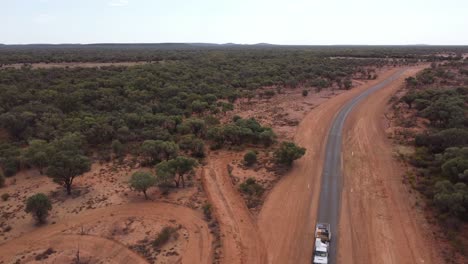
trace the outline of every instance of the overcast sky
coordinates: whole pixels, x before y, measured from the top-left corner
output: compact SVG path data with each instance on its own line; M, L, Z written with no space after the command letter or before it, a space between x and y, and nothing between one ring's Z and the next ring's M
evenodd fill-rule
M196 42L225 43L229 42L250 44L264 42L276 44L447 44L468 45L468 0L285 0L281 1L275 0L0 0L0 43L13 44L36 43L117 43Z

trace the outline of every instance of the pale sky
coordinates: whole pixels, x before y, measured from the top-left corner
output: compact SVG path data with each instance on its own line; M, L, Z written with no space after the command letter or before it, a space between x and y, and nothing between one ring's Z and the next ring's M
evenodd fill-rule
M468 45L468 0L282 0L101 0L0 0L0 43L11 44L42 43L133 43L186 42L232 43L251 44L263 42L275 44L308 44L312 45L345 44L413 44Z

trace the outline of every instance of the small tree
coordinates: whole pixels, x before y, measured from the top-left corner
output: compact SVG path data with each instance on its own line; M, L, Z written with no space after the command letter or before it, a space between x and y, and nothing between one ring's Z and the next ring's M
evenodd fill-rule
M434 203L439 210L452 216L463 218L466 214L468 207L468 186L465 184L460 182L456 184L452 184L449 180L442 180L444 181L439 181L435 184L434 189L435 194L433 199Z
M246 194L249 195L261 196L263 194L264 190L263 186L262 186L256 182L255 178L249 177L244 182L239 185L239 189L241 192Z
M176 158L168 161L164 161L160 163L156 166L157 174L158 181L165 183L171 179L174 181L177 188L179 187L180 183L182 183L182 187L185 187L185 175L192 171L197 165L196 159L179 156Z
M413 102L417 99L417 98L416 94L412 93L409 93L407 94L400 99L405 102L408 106L409 109L413 108L412 107Z
M48 215L50 210L52 209L52 205L49 199L46 195L42 193L38 193L28 198L26 202L26 207L25 211L32 214L33 218L36 220L38 224L40 224L44 223Z
M43 140L33 140L29 142L29 146L25 151L23 155L23 156L25 160L29 165L34 166L38 168L41 175L43 173L43 169L47 166L50 153L51 149L47 142Z
M115 156L115 157L119 158L123 157L123 156L125 152L125 148L124 144L123 144L118 140L113 140L111 146L113 152Z
M156 166L156 184L159 188L163 194L167 194L171 185L174 181L175 175L175 168L171 167L170 163L166 161L165 161L158 163Z
M306 97L308 94L308 90L303 90L302 92L302 96Z
M273 144L276 140L276 134L269 128L266 129L258 135L259 140L260 140L265 147L268 147Z
M5 185L5 177L2 171L0 171L0 188L4 187Z
M416 78L412 77L409 77L405 79L406 83L408 87L414 87L418 85L418 80Z
M49 166L47 172L48 176L53 178L54 182L55 182L65 187L68 195L70 195L73 182L75 178L90 170L91 164L89 158L78 153L73 151L60 151L52 156L50 160Z
M193 171L193 170L197 165L197 161L194 159L181 156L180 156L173 160L175 161L173 166L175 166L176 174L177 178L176 183L176 187L179 187L179 182L181 181L182 182L182 186L184 189L185 185L185 176L189 173Z
M203 205L202 209L206 219L209 220L213 219L212 218L212 205L208 203L207 203Z
M202 158L205 156L205 145L204 141L198 138L197 138L193 135L185 135L187 136L183 136L179 143L180 148L184 150L189 150L191 154L191 156L195 157Z
M274 157L277 163L279 164L283 164L289 166L291 166L293 161L300 158L301 157L305 154L306 150L305 148L299 147L292 142L282 142L280 146L274 153Z
M257 154L253 151L248 151L244 156L244 161L245 165L250 166L256 163L257 161Z
M148 162L152 164L164 160L168 160L177 156L179 149L178 145L174 142L170 141L154 140L147 140L142 143L141 149L141 153L148 158Z
M203 140L196 138L194 139L193 140L191 146L191 155L194 157L201 158L205 157L205 145Z
M351 79L347 78L348 79L345 79L343 84L345 89L348 90L352 87L352 83Z
M148 189L156 184L156 178L151 174L152 173L139 171L140 172L136 172L132 175L129 183L131 188L137 191L143 192L144 195L146 200L148 199L147 192Z

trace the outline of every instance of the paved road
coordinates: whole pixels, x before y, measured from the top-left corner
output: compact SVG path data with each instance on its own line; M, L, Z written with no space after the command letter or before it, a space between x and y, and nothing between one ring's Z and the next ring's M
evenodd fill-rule
M331 226L332 238L330 251L329 264L336 264L337 254L338 228L340 208L342 183L341 160L342 132L344 123L348 115L354 108L357 105L370 94L384 87L399 77L405 71L404 69L397 72L383 81L373 86L350 101L339 111L334 120L328 134L328 139L326 147L326 154L322 174L322 180L317 222L321 222L330 223Z

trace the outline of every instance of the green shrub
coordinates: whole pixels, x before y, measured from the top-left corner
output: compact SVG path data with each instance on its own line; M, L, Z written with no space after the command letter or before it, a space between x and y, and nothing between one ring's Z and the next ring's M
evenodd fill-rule
M33 218L36 219L37 223L39 224L44 223L49 213L49 212L52 208L52 204L48 197L44 194L42 193L38 193L28 198L26 202L26 207L25 211L32 214Z
M118 140L113 140L111 144L111 147L113 152L115 156L115 157L120 158L124 156L125 152L125 145L123 144Z
M303 90L302 92L302 96L306 97L308 94L308 90Z
M291 142L282 142L280 146L274 153L275 161L279 164L290 166L291 166L294 160L298 159L304 155L306 151L306 149L301 147L298 147L295 143Z
M20 164L19 160L15 158L8 158L3 161L4 170L4 174L6 177L10 177L14 175L18 172Z
M177 231L175 228L171 227L164 227L161 232L157 235L156 239L152 242L153 247L158 248L160 248L169 241L173 234Z
M5 176L4 176L3 172L0 171L0 188L5 186Z
M247 178L244 182L240 184L239 189L242 193L253 196L260 196L263 194L264 190L265 189L261 186L263 185L258 184L254 178L250 177L251 178Z
M10 195L7 193L5 193L1 195L1 199L4 201L7 201L9 199Z
M248 151L244 156L244 161L245 165L250 166L251 166L257 162L257 154L253 151Z
M145 199L148 199L147 192L147 190L151 187L155 186L157 181L156 177L152 175L152 174L148 172L139 171L134 173L131 177L129 184L131 188L137 191L143 192Z
M208 203L205 203L207 204L203 205L202 209L206 219L209 220L211 220L212 216L212 205Z

